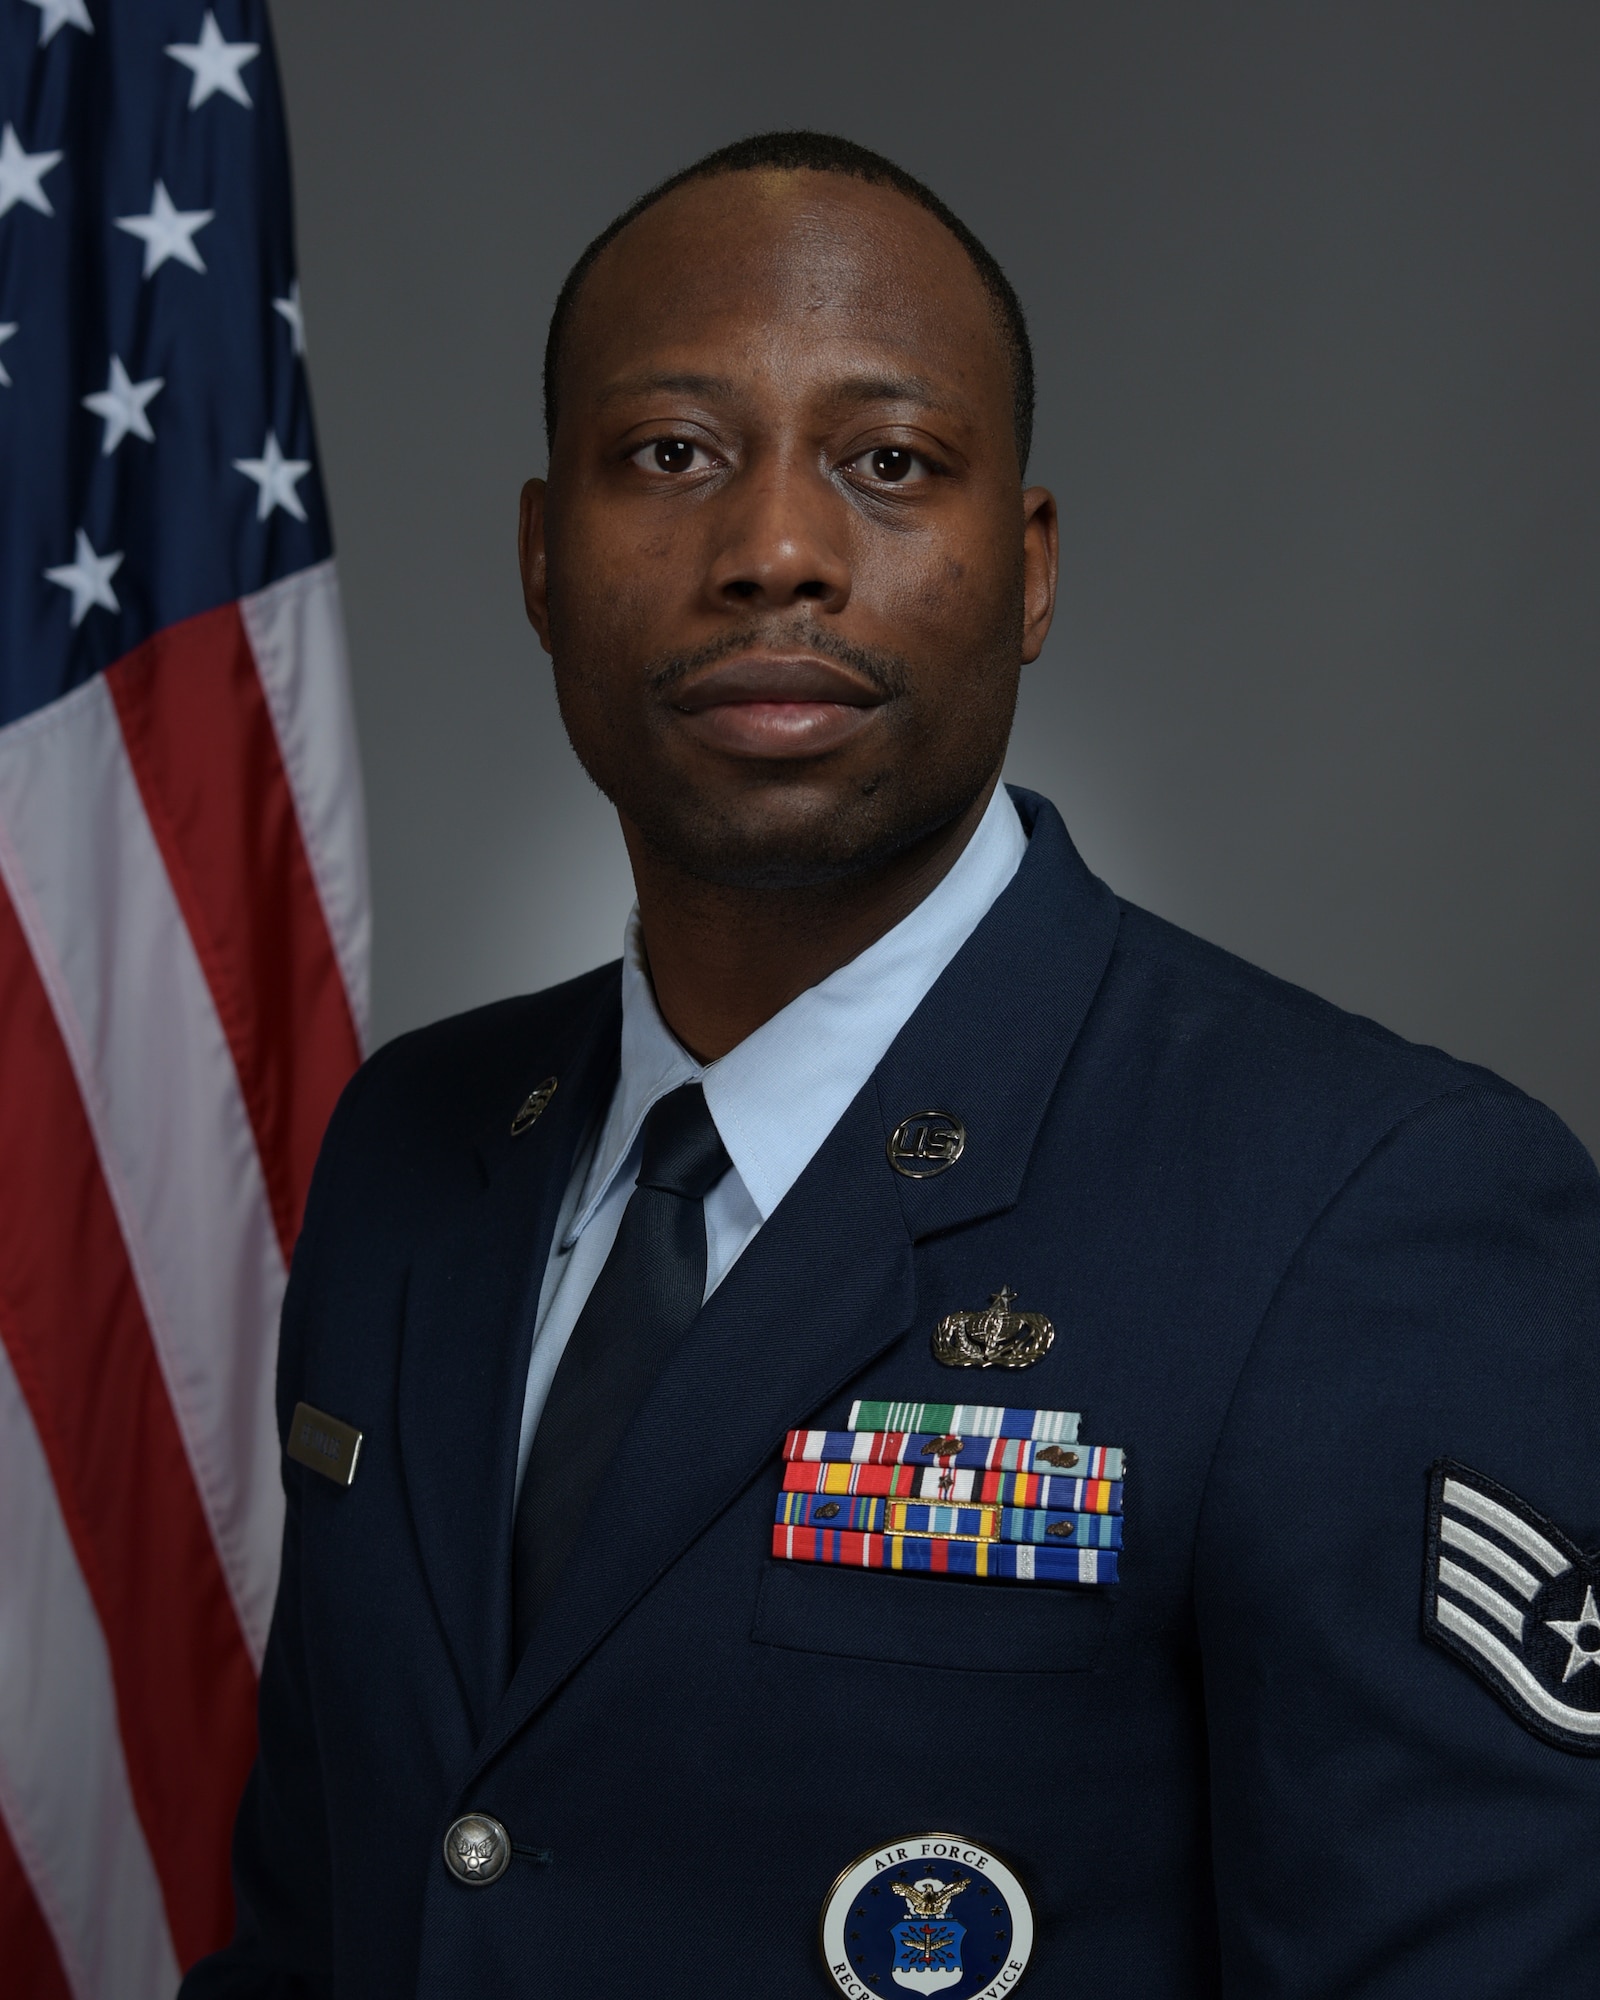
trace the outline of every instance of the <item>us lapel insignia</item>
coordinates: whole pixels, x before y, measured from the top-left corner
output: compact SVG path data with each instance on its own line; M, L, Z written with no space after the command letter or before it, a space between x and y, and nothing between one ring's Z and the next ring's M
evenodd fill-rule
M887 1155L890 1164L899 1175L915 1180L928 1179L941 1174L957 1163L965 1149L966 1131L962 1122L951 1114L939 1111L923 1111L899 1122L887 1143Z
M1530 1732L1559 1747L1579 1754L1600 1755L1600 1554L1588 1555L1514 1492L1448 1458L1431 1469L1423 1624L1428 1638L1465 1664Z
M1047 1355L1056 1337L1052 1322L1041 1313L1012 1311L1017 1296L1007 1285L993 1295L986 1309L954 1312L940 1320L932 1338L933 1357L945 1366L1018 1369L1032 1366Z
M1015 1990L1033 1954L1034 1919L1029 1898L1014 1872L987 1847L958 1836L931 1833L909 1836L862 1855L841 1873L823 1903L821 1943L828 1975L840 1992L853 1997L890 1992L897 1985L925 1995L956 1988L973 2000L994 2000Z
M558 1079L553 1076L547 1078L527 1096L513 1118L510 1129L512 1136L519 1136L535 1123L549 1103L557 1088Z

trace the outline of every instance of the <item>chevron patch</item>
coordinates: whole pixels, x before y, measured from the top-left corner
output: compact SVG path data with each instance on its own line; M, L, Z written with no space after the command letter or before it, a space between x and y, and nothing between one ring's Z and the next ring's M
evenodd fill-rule
M1528 1730L1552 1744L1579 1754L1600 1755L1600 1553L1588 1555L1519 1496L1480 1473L1449 1459L1438 1462L1430 1473L1423 1622L1426 1636L1466 1665Z

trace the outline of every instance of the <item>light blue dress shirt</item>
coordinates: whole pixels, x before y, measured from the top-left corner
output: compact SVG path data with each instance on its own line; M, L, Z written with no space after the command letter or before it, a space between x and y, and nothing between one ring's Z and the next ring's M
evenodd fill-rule
M606 1116L574 1164L543 1281L522 1416L517 1481L519 1488L535 1429L567 1340L611 1248L640 1169L642 1121L656 1101L685 1083L698 1080L733 1166L704 1201L708 1298L816 1153L924 997L1014 875L1028 843L1016 810L1002 784L955 865L914 910L860 955L800 995L724 1056L703 1066L678 1041L661 1017L648 974L636 907L628 920L623 961L621 1071Z

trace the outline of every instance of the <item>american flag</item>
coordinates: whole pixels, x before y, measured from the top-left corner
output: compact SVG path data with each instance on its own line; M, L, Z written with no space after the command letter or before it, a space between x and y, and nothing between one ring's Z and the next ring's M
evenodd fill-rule
M0 1988L29 1996L169 1996L183 1968L230 1933L229 1829L253 1750L255 1684L273 1602L282 1507L271 1391L279 1304L321 1131L365 1035L368 914L359 784L337 589L307 393L283 116L261 0L0 0Z

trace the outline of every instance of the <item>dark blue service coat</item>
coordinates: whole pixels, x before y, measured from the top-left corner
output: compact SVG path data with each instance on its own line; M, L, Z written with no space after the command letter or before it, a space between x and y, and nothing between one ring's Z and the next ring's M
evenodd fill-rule
M818 1911L836 1875L863 1851L910 1833L949 1831L993 1847L1027 1884L1039 1923L1031 1992L1147 2000L1593 1998L1600 1990L1600 1760L1542 1739L1422 1628L1427 1473L1447 1456L1500 1481L1586 1548L1600 1542L1600 1183L1561 1122L1499 1079L1338 1011L1122 903L1083 867L1050 805L1018 794L1032 840L1023 866L703 1313L632 1424L546 1621L517 1666L509 1618L514 1462L536 1300L573 1153L614 1086L620 1033L617 967L406 1036L372 1058L345 1094L324 1149L284 1311L279 1424L301 1398L365 1433L348 1491L288 1462L283 1575L261 1691L261 1752L236 1833L239 1940L190 1976L183 1995L810 1997L833 1993L818 1953ZM998 1402L1083 1411L1085 1439L1129 1452L1121 1582L1104 1588L958 1581L780 1563L769 1553L782 1439L791 1426L843 1427L854 1397ZM1025 1374L952 1372L929 1351L935 1321L1008 1286L1059 1329L1049 1356ZM903 1117L933 1108L960 1118L969 1138L953 1169L918 1182L891 1170L885 1142ZM440 1854L446 1827L468 1809L498 1816L520 1851L491 1887L459 1886ZM510 1135L518 1104L549 1073L560 1087L533 1128Z

